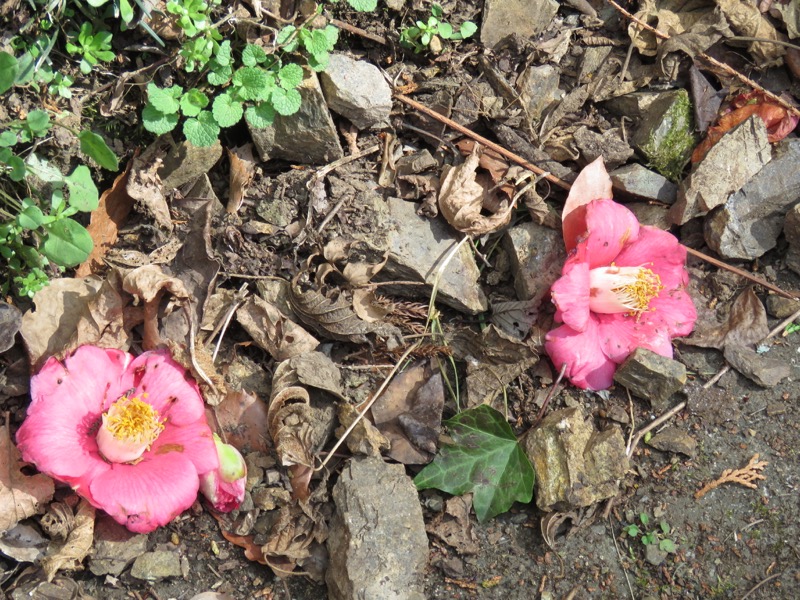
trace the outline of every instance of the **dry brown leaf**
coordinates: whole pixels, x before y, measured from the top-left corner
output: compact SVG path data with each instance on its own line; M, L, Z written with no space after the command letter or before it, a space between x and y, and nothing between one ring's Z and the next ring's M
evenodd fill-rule
M189 299L189 293L181 280L165 274L160 266L154 265L146 265L126 273L123 279L122 286L125 291L141 299L144 303L143 346L145 350L155 349L162 344L160 335L158 318L159 306L163 293L167 292L180 301L185 301Z
M238 310L236 314L237 320L251 336L256 344L269 353L276 360L281 361L311 351L319 345L319 341L304 329L289 319L274 305L256 296L251 296Z
M277 366L273 379L273 389L267 416L269 434L272 438L281 465L288 466L299 464L309 467L314 467L310 398L307 390L296 384L296 376L290 365L284 361Z
M470 516L472 505L472 494L466 494L462 496L456 496L448 499L445 504L445 511L434 518L426 527L427 532L437 537L442 541L455 549L461 555L474 555L478 553L479 547Z
M280 507L278 518L272 526L267 544L261 548L268 562L278 576L284 576L312 557L314 545L321 544L327 539L328 533L323 517L314 513L311 517L297 504Z
M51 581L59 570L72 570L79 569L83 561L92 549L95 517L95 509L86 499L81 499L74 517L73 527L64 541L53 542L48 549L47 555L42 559L41 565L48 581Z
M708 24L716 22L715 8L713 4L708 2L687 2L683 0L644 0L635 16L669 36L678 36L687 32L706 31ZM654 34L642 28L636 22L631 22L628 26L628 32L632 42L642 55L649 56L655 56L664 40L659 40ZM720 35L707 37L702 52L718 40Z
M364 242L349 240L342 238L337 238L328 242L323 250L323 256L352 286L357 287L365 285L383 268L388 260L388 252L380 252L372 248Z
M128 195L136 201L137 207L154 220L159 228L169 232L173 230L174 226L171 219L158 170L162 165L162 159L146 153L141 156L133 158L129 167L130 171L126 188Z
M403 464L424 464L431 461L436 451L444 403L444 391L441 373L432 367L430 361L428 360L416 364L397 375L371 408L371 413L376 427L389 439L391 446L386 455Z
M54 355L61 356L83 344L93 344L101 347L127 349L130 343L129 332L124 323L124 306L122 298L113 285L94 276L81 279L64 278L55 280L34 295L35 310L29 310L23 315L21 332L33 370L38 370L47 358Z
M225 435L226 441L238 449L244 454L257 451L267 453L269 449L267 434L267 405L255 395L243 390L238 392L230 391L220 404L213 408L214 417L211 422L216 421L219 428Z
M98 207L91 214L90 222L87 229L94 243L93 249L86 261L76 269L75 277L83 277L97 272L103 267L103 258L116 241L119 228L124 224L133 206L133 199L127 194L127 185L131 162L125 171L117 177L111 187L100 196Z
M368 419L362 418L350 432L346 440L346 444L351 453L369 456L380 456L382 452L390 449L390 442ZM335 432L336 436L340 438L358 417L359 411L356 407L343 401L337 408L337 416L341 425Z
M49 502L52 498L54 493L54 483L51 478L43 474L37 474L30 476L25 475L21 470L23 464L18 450L11 440L8 425L2 425L0 429L0 491L0 532L5 532L11 528L17 523L38 513L45 503Z
M392 313L391 309L384 303L379 302L374 290L362 288L353 291L353 308L358 317L367 322L378 322L383 321Z
M748 49L755 59L759 68L765 68L769 66L780 66L787 47L775 42L786 41L786 37L779 33L766 16L761 13L756 5L738 0L716 0L717 5L737 35L758 40L750 42Z
M325 391L340 399L345 399L341 387L341 373L339 369L328 356L320 352L309 352L296 356L287 361L289 367L293 370L297 383Z
M691 337L682 339L682 343L695 346L722 349L727 345L742 346L748 346L760 342L769 332L767 321L766 312L762 303L755 293L752 287L748 287L736 299L733 303L726 321L722 323L717 322L714 311L699 311L699 318L695 326L695 331Z
M444 168L438 201L440 211L450 225L464 233L478 236L495 231L509 223L513 209L508 202L498 202L487 193L485 186L480 184L476 178L476 170L479 164L482 149L479 145L474 150L461 165ZM492 213L487 216L482 214L483 209L487 209Z
M226 208L226 212L230 214L235 214L239 209L243 201L249 185L254 175L256 162L253 155L253 144L249 143L241 146L230 149L226 149L230 163L229 194Z

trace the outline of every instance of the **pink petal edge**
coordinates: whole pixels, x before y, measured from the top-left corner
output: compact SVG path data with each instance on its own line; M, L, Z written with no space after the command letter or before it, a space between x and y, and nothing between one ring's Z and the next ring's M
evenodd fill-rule
M616 368L615 363L608 359L600 348L599 333L596 322L592 316L585 331L581 332L576 331L565 324L547 333L545 344L545 349L558 372L566 362L567 368L565 375L573 385L582 389L601 390L611 386Z
M612 198L612 182L605 168L602 155L585 167L581 171L572 185L562 212L562 232L566 248L568 252L575 248L579 239L586 231L585 210L576 210L594 200Z

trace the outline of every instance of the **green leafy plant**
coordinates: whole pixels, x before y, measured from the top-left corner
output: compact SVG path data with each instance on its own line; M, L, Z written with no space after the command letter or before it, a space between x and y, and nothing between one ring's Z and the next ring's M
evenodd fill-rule
M82 73L89 74L93 67L101 61L108 62L114 60L115 55L111 48L112 33L107 30L95 31L92 23L87 21L82 24L79 31L71 34L65 47L69 53L81 56L80 69Z
M501 413L486 405L466 410L444 422L455 443L442 446L433 461L416 476L414 481L418 489L436 488L448 493L458 495L473 491L473 505L478 520L482 522L508 510L515 501L528 502L532 499L534 480L533 467L517 441L511 428Z
M636 524L628 525L622 529L628 536L635 539L639 538L643 545L657 545L661 551L669 553L675 553L678 545L669 537L671 533L671 526L665 521L660 521L656 529L650 529L650 517L645 513L639 513L639 520L641 527Z
M419 53L433 48L432 44L437 44L437 40L461 40L466 39L474 35L478 28L476 24L470 21L464 21L456 32L452 25L442 20L443 16L443 8L437 4L432 4L431 15L426 21L418 20L414 26L405 28L401 31L400 40L402 45Z

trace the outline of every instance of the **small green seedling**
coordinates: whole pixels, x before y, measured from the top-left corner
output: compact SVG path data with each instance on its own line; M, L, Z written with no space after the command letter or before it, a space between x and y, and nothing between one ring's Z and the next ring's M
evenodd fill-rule
M650 523L650 517L645 513L640 513L639 518L641 525L633 524L628 525L622 529L630 538L640 538L643 545L657 545L662 552L672 553L676 552L677 545L669 536L671 532L671 526L665 521L660 521L657 529L653 529L648 531Z
M403 46L413 49L416 54L427 50L440 51L441 47L441 40L461 40L471 37L478 29L477 25L469 20L462 23L458 31L455 31L452 25L442 20L443 10L439 4L432 4L431 15L427 21L417 20L415 26L404 28L401 32L400 41Z
M789 323L791 324L787 325L782 334L783 337L785 337L800 330L800 324L796 323Z
M109 62L115 59L115 55L111 48L112 32L105 30L96 32L91 22L82 23L80 30L69 36L70 40L65 47L70 54L81 55L80 69L82 73L89 74L94 66L101 62Z

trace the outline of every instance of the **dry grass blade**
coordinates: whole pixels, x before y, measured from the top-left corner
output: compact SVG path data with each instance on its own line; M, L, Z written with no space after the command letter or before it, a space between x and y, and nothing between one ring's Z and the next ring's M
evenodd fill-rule
M699 499L712 490L725 483L737 483L743 486L753 489L757 489L756 480L764 480L767 478L760 472L768 465L768 461L758 461L759 455L755 453L746 466L740 469L726 469L718 479L707 484L697 492L695 494L695 499Z

